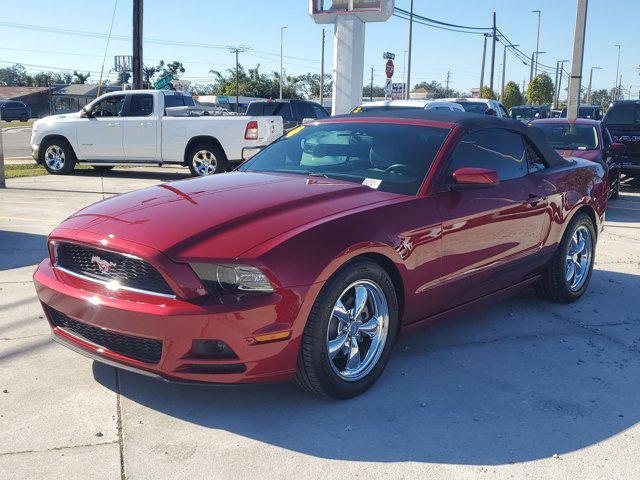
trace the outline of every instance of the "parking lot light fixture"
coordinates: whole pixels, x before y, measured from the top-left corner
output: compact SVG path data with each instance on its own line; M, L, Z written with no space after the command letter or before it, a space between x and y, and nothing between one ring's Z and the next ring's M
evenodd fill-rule
M592 66L590 70L589 82L587 92L586 101L587 105L591 105L591 98L592 86L593 70L597 70L602 69L601 67L593 66Z

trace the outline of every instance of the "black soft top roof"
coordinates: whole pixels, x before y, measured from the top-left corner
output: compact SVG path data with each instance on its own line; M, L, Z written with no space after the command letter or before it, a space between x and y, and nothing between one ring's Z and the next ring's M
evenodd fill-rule
M451 123L460 126L468 133L483 129L500 128L513 131L521 134L526 137L544 158L549 166L566 165L568 161L556 152L554 148L549 144L543 131L534 126L529 126L519 121L511 119L503 119L495 116L442 110L426 110L418 108L408 109L393 109L381 111L363 111L356 114L339 115L331 118L343 119L367 117L376 118L389 118L426 120Z

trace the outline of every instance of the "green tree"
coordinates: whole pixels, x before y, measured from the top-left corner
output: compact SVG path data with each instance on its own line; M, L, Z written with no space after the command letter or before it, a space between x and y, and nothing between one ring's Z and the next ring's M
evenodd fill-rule
M419 83L415 85L413 90L419 89L423 89L427 91L428 97L438 99L436 98L440 98L459 97L464 96L459 92L450 88L447 88L438 81L433 80L429 82L424 81Z
M75 70L73 72L73 78L74 76L72 83L77 84L86 84L89 77L90 77L90 73L88 73L84 74Z
M507 110L512 107L524 104L524 99L519 87L518 84L513 81L509 81L505 86L504 91L504 98L501 99L501 102Z
M591 104L598 105L604 108L608 107L612 101L612 91L605 89L601 89L592 91L591 96ZM586 95L585 93L583 100L584 103L586 103Z
M298 93L308 98L318 98L320 95L320 74L314 74L309 73L295 77ZM328 97L331 95L332 83L331 75L325 74L323 87L324 93L324 97Z
M150 83L157 71L157 67L143 67L142 71L143 79L144 82Z
M527 90L527 97L530 104L539 105L551 103L553 101L554 91L554 86L550 76L546 73L539 73L529 84Z
M29 76L26 72L26 69L20 64L15 64L15 65L7 67L0 68L0 86L29 86L30 82Z
M363 86L363 92L362 96L366 99L373 97L385 97L386 94L385 89L383 86L374 85L372 89L370 84Z
M118 85L124 85L128 84L131 77L131 73L127 71L123 71L118 73L117 79L115 84Z
M159 77L162 77L169 74L173 75L174 78L178 78L186 70L182 63L178 61L174 61L166 64L164 60L160 60L158 65L155 69L154 73L158 73Z
M481 93L481 98L486 99L488 99L497 100L497 96L496 92L492 90L487 86L483 86Z

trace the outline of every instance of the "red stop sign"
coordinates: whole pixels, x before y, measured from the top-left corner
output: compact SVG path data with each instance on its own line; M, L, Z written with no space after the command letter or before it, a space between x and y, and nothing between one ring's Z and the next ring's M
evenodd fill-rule
M392 78L394 71L394 64L392 60L390 59L389 59L386 64L385 71L387 79L388 78Z

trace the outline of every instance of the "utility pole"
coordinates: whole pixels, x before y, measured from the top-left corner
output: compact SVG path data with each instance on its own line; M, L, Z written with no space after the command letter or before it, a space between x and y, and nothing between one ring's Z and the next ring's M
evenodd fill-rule
M239 54L245 51L247 47L241 46L235 47L228 47L231 53L235 54L236 64L236 74L235 85L236 107L236 112L240 111L239 110Z
M569 84L569 90L567 106L567 120L573 120L578 119L580 99L580 93L582 74L587 16L588 0L578 0L574 40L573 56Z
M407 73L406 98L409 99L410 93L411 60L412 54L412 36L413 14L413 7L414 1L410 0L409 28L408 49L408 60Z
M554 93L553 97L552 106L553 109L557 109L557 94L558 84L559 66L559 62L556 62L555 76L554 87Z
M408 99L406 77L407 55L408 51L406 50L404 51L403 70L403 97L404 99Z
M492 56L491 60L490 79L490 89L493 93L494 85L494 79L495 63L496 43L497 39L496 28L496 14L497 13L493 12L493 16L492 39Z
M534 65L536 52L533 52L531 57L530 74L529 83L531 83L533 79Z
M5 172L4 163L3 147L2 138L2 130L0 126L0 188L6 188ZM0 112L0 125L1 123L1 114Z
M538 16L537 29L536 52L540 51L539 50L540 30L541 16L541 11L539 10L533 10L532 13L537 13ZM534 70L534 77L537 76L539 58L537 52L535 61L536 59Z
M617 87L619 79L619 68L620 60L621 46L622 45L618 44L613 45L618 48L617 57L617 61L614 92L612 100L617 100L618 95L618 91Z
M502 73L501 82L501 89L500 100L503 101L505 85L505 80L506 60L506 53L508 46L509 48L513 47L517 47L520 45L515 45L511 44L507 45L506 43L504 44L503 59Z
M284 30L288 27L284 26L280 28L281 32L280 38L281 36L280 49L280 72L279 99L282 100L283 96L283 36Z
M321 60L321 64L320 85L320 89L319 96L321 107L322 105L324 109L323 100L324 102L324 70L325 48L325 30L323 27L322 32L322 37Z
M562 60L558 62L560 65L560 69L559 73L557 90L556 95L556 105L559 106L560 100L561 88L563 75L564 73L564 63L566 63L570 60Z
M450 76L450 70L447 71L446 84L446 88L447 96L449 96L448 91L449 93Z
M593 66L592 66L590 70L590 73L588 87L587 93L586 100L587 105L591 105L592 82L593 74L593 70L596 69L601 69L601 67Z
M621 73L617 91L617 99L623 100L625 98L623 98L624 96L622 92L622 75Z
M143 48L142 44L143 30L143 0L133 0L133 51L132 68L133 72L132 87L134 89L142 89Z
M484 85L485 62L486 58L487 36L487 34L486 33L484 36L483 44L483 48L482 61L480 79L479 98L482 98L482 92Z
M373 101L373 90L374 72L374 68L372 65L371 69L370 88L370 101Z

